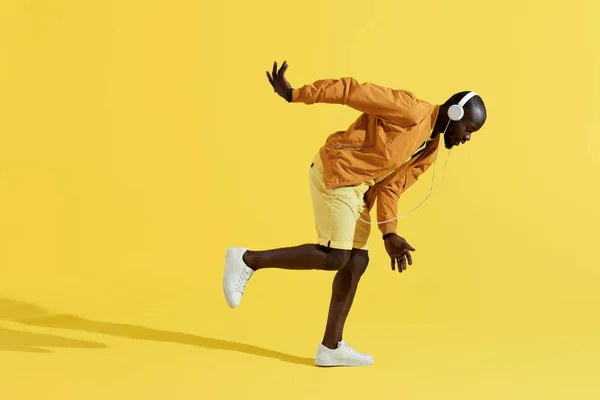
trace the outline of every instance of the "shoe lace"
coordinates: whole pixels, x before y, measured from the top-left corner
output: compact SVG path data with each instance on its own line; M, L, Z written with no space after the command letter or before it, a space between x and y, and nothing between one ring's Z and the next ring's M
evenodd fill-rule
M346 351L355 356L359 357L363 356L361 355L363 354L355 350L346 343L343 341L341 341L340 346L344 348L345 350Z
M240 274L236 283L236 289L241 292L243 292L252 273L251 272L246 270L242 270Z

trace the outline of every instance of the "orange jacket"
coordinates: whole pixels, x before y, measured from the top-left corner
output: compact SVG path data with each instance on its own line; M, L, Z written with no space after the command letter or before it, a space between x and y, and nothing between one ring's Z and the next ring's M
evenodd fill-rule
M428 143L424 151L406 162L431 135L440 107L418 99L408 91L387 88L368 83L360 84L355 78L342 78L340 79L323 79L293 90L291 102L304 104L325 103L345 105L360 111L361 115L357 119L347 130L335 132L328 137L323 147L319 150L323 165L325 185L329 188L354 185L370 180L394 170L390 176L370 188L364 196L370 212L377 199L377 221L382 222L396 217L398 201L403 191L409 188L429 167L436 157L441 135L437 135L435 139ZM397 220L378 225L383 235L397 230Z

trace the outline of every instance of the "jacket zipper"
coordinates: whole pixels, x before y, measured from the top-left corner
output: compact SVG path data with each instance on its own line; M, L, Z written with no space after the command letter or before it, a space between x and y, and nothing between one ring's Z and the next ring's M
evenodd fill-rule
M349 148L354 148L369 147L373 147L373 145L361 145L351 146L337 145L339 146L335 146L334 149Z

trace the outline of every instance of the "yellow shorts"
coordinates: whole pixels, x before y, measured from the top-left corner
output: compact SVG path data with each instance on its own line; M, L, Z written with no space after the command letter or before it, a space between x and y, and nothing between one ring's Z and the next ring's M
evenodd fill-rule
M354 248L368 250L371 225L360 220L371 221L364 199L364 195L370 186L366 183L352 186L338 188L331 190L326 187L323 178L323 168L319 153L313 158L309 171L309 179L317 236L317 244L327 247L350 250Z

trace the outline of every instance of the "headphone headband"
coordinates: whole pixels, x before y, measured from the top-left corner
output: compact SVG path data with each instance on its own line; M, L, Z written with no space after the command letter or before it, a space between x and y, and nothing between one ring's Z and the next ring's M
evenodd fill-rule
M462 98L458 104L459 108L463 108L466 103L473 97L477 95L478 94L472 91L471 91Z

